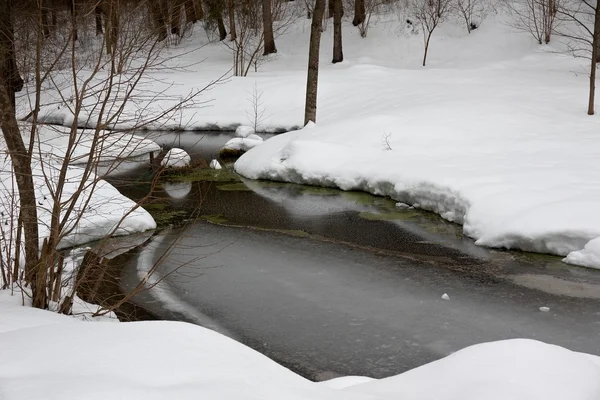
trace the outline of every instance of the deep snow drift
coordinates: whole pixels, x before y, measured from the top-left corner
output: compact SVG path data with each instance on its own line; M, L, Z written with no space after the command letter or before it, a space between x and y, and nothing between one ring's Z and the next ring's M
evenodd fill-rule
M510 340L471 346L443 359L390 378L379 380L351 377L318 384L306 380L251 349L220 334L198 326L176 322L99 323L83 322L61 315L17 305L19 298L0 292L0 343L11 343L3 349L3 358L11 362L0 363L0 398L7 400L39 399L58 400L125 398L129 400L168 399L307 399L385 400L389 399L420 400L432 399L443 400L565 400L590 400L600 398L600 358L531 340Z

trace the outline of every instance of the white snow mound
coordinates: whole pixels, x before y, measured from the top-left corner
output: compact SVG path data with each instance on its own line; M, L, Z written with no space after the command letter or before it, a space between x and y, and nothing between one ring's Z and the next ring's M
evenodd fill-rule
M187 152L185 150L178 148L174 148L170 149L161 161L161 166L169 168L178 168L185 167L190 165L191 159Z
M599 237L592 240L585 245L584 249L576 251L569 253L567 257L563 259L563 261L570 264L591 267L600 269L600 237Z
M219 162L218 160L214 159L210 162L209 166L210 168L218 170L222 169L222 167Z
M238 127L237 127L235 132L235 136L241 138L245 138L255 133L255 131L253 127L247 126L242 125Z
M252 138L235 138L231 139L224 145L224 149L232 150L247 151L253 148L262 144L263 143L263 139L257 136L260 139ZM255 136L257 135L252 135Z

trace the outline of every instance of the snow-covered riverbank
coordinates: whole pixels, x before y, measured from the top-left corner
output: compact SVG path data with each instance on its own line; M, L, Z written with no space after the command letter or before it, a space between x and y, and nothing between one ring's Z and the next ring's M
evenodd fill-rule
M531 340L514 340L486 343L469 347L443 359L390 378L379 380L351 377L318 383L308 381L249 348L215 332L191 324L165 321L128 323L82 322L67 316L20 306L20 296L9 296L6 290L0 296L0 342L8 344L3 350L4 363L0 364L0 398L7 400L40 399L52 400L124 398L129 400L144 399L281 399L312 399L383 400L391 399L420 400L435 398L439 400L506 400L592 400L600 397L600 358Z

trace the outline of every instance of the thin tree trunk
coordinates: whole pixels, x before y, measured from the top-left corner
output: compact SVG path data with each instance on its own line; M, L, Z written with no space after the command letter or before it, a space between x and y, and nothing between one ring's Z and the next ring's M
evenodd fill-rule
M74 41L78 40L77 19L77 11L75 3L75 0L67 0L67 4L71 15L71 19L72 37Z
M354 27L359 25L365 21L366 15L364 0L355 0L355 7L353 23Z
M320 41L322 30L322 22L325 10L325 0L315 0L315 6L313 10L309 49L308 68L307 81L304 125L311 121L316 122L317 100L318 78Z
M343 62L342 40L342 23L343 7L342 0L329 0L330 2L334 1L334 33L333 54L333 58L332 63Z
M203 20L205 15L204 14L204 10L203 10L201 1L197 0L190 0L193 2L196 13L198 20Z
M273 29L273 24L272 11L271 0L262 0L262 15L263 19L264 39L264 55L272 54L277 52L275 44Z
M234 42L237 38L237 36L235 26L235 17L234 0L228 0L228 15L230 31L230 40Z
M225 26L220 10L219 9L217 20L219 35L219 40L221 41L225 40L227 36L227 32Z
M99 4L94 8L95 16L96 36L102 35L103 33L102 20L102 10L100 6L100 4Z
M0 104L0 126L11 160L19 194L20 216L23 222L25 255L25 266L26 280L32 284L33 298L33 307L45 308L47 304L46 296L38 296L38 278L39 240L36 202L31 167L31 159L19 130L15 114L15 92L20 91L23 85L17 69L15 60L14 41L10 4L11 0L0 0L0 62ZM45 286L42 286L43 291L45 295Z
M588 115L593 115L595 112L595 86L597 63L598 58L600 55L598 54L599 50L598 47L600 44L600 3L596 4L595 13L593 33L592 48L592 54L591 58L589 92L588 111Z
M181 34L181 12L182 0L176 0L173 2L173 6L170 18L171 29L171 33L180 36Z
M43 37L46 39L50 37L50 30L49 15L49 11L44 2L40 2L41 8L41 21L43 33Z
M337 0L328 0L328 9L327 18L331 18L334 17L335 9L335 1Z
M432 34L431 32L427 34L427 38L425 43L423 60L422 67L426 66L426 62L428 51L430 40Z

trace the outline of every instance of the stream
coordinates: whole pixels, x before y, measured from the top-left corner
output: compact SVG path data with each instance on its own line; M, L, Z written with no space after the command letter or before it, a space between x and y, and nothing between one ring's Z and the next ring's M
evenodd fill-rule
M600 356L600 271L565 265L557 257L476 247L471 239L463 237L461 227L442 220L437 215L408 208L399 209L393 200L360 193L289 184L243 180L227 170L218 173L208 170L160 183L152 192L153 201L146 206L165 227L146 244L118 258L123 265L121 283L124 293L134 287L145 272L157 265L149 283L157 285L137 295L133 302L164 319L189 321L222 332L312 380L323 380L345 375L363 375L379 378L397 374L440 358L466 346L481 342L521 337L536 339ZM165 148L182 147L196 160L213 158L230 134L158 133L152 138ZM125 195L137 201L149 193L152 172L145 166L139 166L107 179ZM167 227L170 222L179 222L176 228Z

